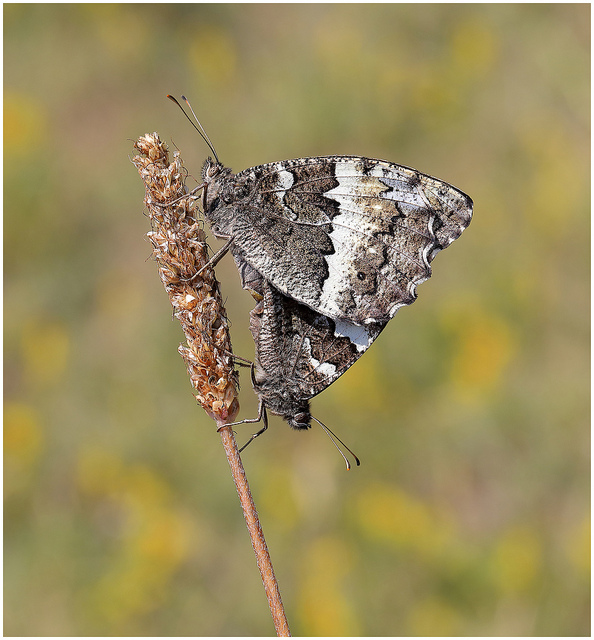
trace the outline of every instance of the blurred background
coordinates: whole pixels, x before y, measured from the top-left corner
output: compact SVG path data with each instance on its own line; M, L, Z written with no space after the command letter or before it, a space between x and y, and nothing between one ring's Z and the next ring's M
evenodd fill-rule
M358 154L412 166L460 187L475 201L475 218L464 236L434 262L434 277L419 288L419 301L399 312L367 354L343 378L313 401L313 412L356 451L363 465L349 472L321 429L294 433L279 418L243 455L294 635L310 636L534 636L589 636L589 464L590 8L587 4L226 5L4 4L4 127L5 634L16 636L255 636L275 633L239 506L215 425L196 404L177 347L182 337L150 256L142 184L130 159L136 137L156 130L172 148L178 147L196 185L207 148L166 94L187 94L225 164L237 171L266 162L313 155ZM247 316L253 304L229 256L216 267L228 305L235 353L254 357ZM256 400L244 370L241 417L255 416ZM254 429L237 427L240 443Z

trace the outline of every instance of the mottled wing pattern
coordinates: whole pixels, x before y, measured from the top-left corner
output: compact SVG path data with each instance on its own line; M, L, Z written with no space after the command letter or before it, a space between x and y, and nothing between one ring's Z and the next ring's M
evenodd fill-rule
M387 322L401 306L412 303L416 298L416 286L431 276L430 263L438 252L460 236L471 220L472 202L469 197L450 185L412 169L383 161L349 156L330 156L284 161L251 168L234 176L238 182L249 181L254 187L247 202L239 204L242 228L236 243L237 253L283 293L332 319L361 325Z
M288 418L300 412L308 410L308 400L324 390L350 367L360 357L382 330L385 324L376 324L372 327L363 327L341 321L337 322L282 294L251 270L247 279L260 300L251 314L250 326L256 347L255 358L255 391L271 411Z

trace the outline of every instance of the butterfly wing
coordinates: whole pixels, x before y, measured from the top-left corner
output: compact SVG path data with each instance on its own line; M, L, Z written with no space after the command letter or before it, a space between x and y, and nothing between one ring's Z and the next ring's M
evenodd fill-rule
M385 324L377 324L365 327L342 321L335 321L280 293L268 282L250 271L249 280L260 301L251 314L250 327L256 347L255 391L271 411L283 417L296 428L303 428L304 419L294 421L295 415L306 415L309 426L309 400L325 389L348 369L360 357L382 330Z
M233 177L239 182L248 181L252 186L249 196L235 205L235 221L240 228L234 232L237 259L247 262L284 294L331 318L361 325L387 322L401 306L412 303L416 298L416 286L431 276L430 264L437 252L459 237L472 218L472 202L469 197L450 185L412 169L383 161L350 156L330 156L286 161L253 167Z

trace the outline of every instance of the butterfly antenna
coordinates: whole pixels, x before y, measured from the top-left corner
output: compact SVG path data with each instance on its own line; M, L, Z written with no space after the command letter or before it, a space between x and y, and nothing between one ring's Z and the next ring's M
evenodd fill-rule
M182 98L188 105L194 117L200 128L198 128L175 97L169 94L166 96L175 103L179 107L182 112L192 125L197 131L206 143L209 148L212 152L217 162L220 163L218 156L215 149L213 145L201 124L197 118L189 102L183 95Z
M328 436L343 458L346 464L347 470L351 470L351 466L349 461L343 452L338 445L336 441L338 441L353 457L355 461L357 466L360 466L360 460L348 446L325 425L319 420L313 416L311 416L325 431Z
M197 117L189 101L186 97L182 95L182 99L186 102L193 116L200 128L209 147L212 151L218 163L219 161L214 146L211 141L208 135L200 122Z

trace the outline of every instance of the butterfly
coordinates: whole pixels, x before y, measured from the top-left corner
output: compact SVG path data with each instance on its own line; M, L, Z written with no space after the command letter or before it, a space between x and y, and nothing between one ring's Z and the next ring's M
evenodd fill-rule
M215 236L227 241L212 260L216 262L227 250L232 253L244 288L251 291L258 303L251 313L250 327L256 346L252 382L260 401L258 418L247 422L264 421L264 427L256 436L267 428L266 409L282 417L295 429L309 429L312 418L308 401L333 383L366 351L400 307L411 304L417 298L416 287L431 276L431 264L437 253L458 238L471 221L473 200L453 186L407 167L376 159L336 155L289 160L256 166L236 174L216 160L208 157L202 169L202 211Z
M309 401L340 377L370 346L399 308L415 301L417 286L431 276L431 263L437 254L460 236L472 219L473 203L470 197L450 184L403 165L365 157L336 155L294 159L256 166L235 174L220 162L215 149L186 98L182 96L196 120L197 127L174 96L166 96L176 103L210 148L215 159L207 158L202 169L203 182L190 193L201 192L203 214L216 236L227 241L208 263L213 267L228 250L233 254L243 287L251 292L257 303L250 315L250 327L255 343L255 361L252 367L252 383L259 400L258 417L240 423L263 421L263 426L240 450L268 428L267 409L285 419L293 429L309 429L313 417L330 435L346 447L324 424L311 415Z

